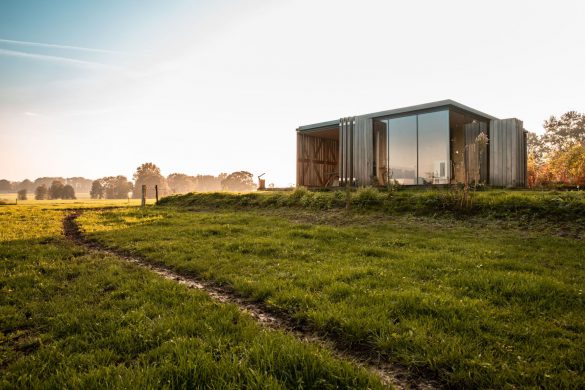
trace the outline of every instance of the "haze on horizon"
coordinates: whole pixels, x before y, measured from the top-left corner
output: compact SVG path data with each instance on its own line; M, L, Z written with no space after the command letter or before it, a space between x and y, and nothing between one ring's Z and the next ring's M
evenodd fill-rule
M585 2L573 0L551 2L505 1L470 3L462 0L401 2L373 1L243 1L223 0L212 2L179 0L171 2L106 0L101 2L8 0L0 3L0 179L20 180L46 176L81 176L92 178L121 174L130 177L141 163L152 160L164 173L211 174L241 170L266 174L266 180L282 187L295 182L295 129L299 125L450 98L497 117L520 117L527 129L541 134L543 119L571 110L584 111L585 95Z

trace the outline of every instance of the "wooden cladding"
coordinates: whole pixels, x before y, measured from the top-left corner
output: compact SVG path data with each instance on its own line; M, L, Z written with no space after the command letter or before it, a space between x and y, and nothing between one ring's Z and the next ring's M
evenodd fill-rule
M447 178L451 177L451 183L485 183L496 186L513 187L525 186L527 178L527 160L526 137L522 122L516 119L490 120L488 129L487 121L470 120L463 114L454 112L450 118L446 134L442 135L442 127L427 123L427 128L432 129L421 133L418 123L420 117L427 114L419 114L412 135L416 140L413 146L418 160L414 164L415 169L421 169L421 157L427 157L427 169L436 173L447 184ZM298 130L297 135L297 186L320 187L349 184L355 186L384 185L392 158L396 158L407 144L391 137L398 129L391 124L387 127L382 121L366 116L340 118L338 126L331 122L309 130ZM442 147L443 138L451 154L439 159L420 155L420 150L425 150L426 155ZM488 136L488 145L475 142L482 132ZM425 183L440 184L444 182L434 180ZM411 184L422 184L419 177ZM403 165L404 161L397 161L398 166ZM421 143L426 144L425 149L421 149ZM452 169L449 173L449 165Z
M349 182L353 186L366 186L371 184L371 178L375 176L374 167L374 157L372 120L365 117L340 118L339 125L338 139L321 137L320 134L331 134L331 129L316 131L311 134L297 133L297 185L311 187L323 187L330 186L338 179L342 185Z
M526 136L523 127L523 122L514 118L509 119L497 120L491 120L490 124L489 157L489 164L490 168L489 179L489 183L494 186L517 187L525 186L527 182L527 153Z
M339 146L340 164L339 168L340 176L340 182L343 184L350 182L352 186L366 186L371 184L371 179L374 175L373 160L374 160L372 119L362 116L343 118L340 119L340 139Z
M357 116L355 119L355 131L353 135L354 139L353 150L353 173L357 186L366 186L371 185L372 177L375 176L373 165L374 156L373 143L373 128L372 119L364 116Z
M331 185L338 177L338 165L339 141L335 139L323 138L297 133L297 186L316 187L326 187Z
M347 118L341 118L339 122L340 139L339 142L339 179L342 184L353 183L354 179L354 168L353 164L354 158L354 151L353 147L354 143L355 123L355 117L349 117Z

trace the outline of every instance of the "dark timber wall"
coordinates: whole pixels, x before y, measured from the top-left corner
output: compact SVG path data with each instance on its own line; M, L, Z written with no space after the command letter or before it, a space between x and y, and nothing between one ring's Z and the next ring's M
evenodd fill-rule
M497 120L490 120L489 161L489 183L494 186L515 187L521 187L526 185L527 177L527 159L526 138L523 126L523 122L514 118L509 119Z

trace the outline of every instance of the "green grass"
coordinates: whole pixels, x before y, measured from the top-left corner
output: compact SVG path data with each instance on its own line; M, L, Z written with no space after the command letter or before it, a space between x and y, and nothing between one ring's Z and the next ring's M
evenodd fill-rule
M410 214L422 216L449 216L459 218L479 217L494 220L512 221L518 226L532 226L539 225L540 228L551 228L575 234L582 234L585 230L585 191L565 191L494 190L480 191L471 191L469 195L469 203L462 203L463 190L444 188L411 189L403 188L396 191L390 191L365 188L352 192L350 202L351 208L359 210L374 210L388 214ZM229 193L194 193L163 198L159 204L187 208L214 208L263 209L286 208L320 210L332 210L346 208L346 193L342 191L314 192L299 188L292 192L259 192L240 195Z
M413 372L436 377L451 387L469 388L478 387L531 386L576 388L585 386L585 328L584 269L585 247L582 240L545 233L527 227L513 228L497 219L485 218L463 220L447 216L433 217L359 208L351 214L336 210L322 211L295 206L279 208L240 206L256 196L217 195L206 205L200 197L191 195L202 208L216 207L214 211L192 211L170 207L89 212L79 219L91 239L162 262L181 272L192 273L230 286L238 292L291 314L296 320L353 348L365 350L386 360L407 366ZM218 205L217 199L239 204L238 208ZM522 194L511 193L511 199Z
M0 388L221 388L382 388L381 384L370 374L350 363L336 358L324 348L298 340L281 332L262 329L249 317L240 313L235 306L212 301L206 294L164 279L112 256L89 254L63 237L61 223L64 211L53 208L1 206L0 211Z
M90 207L94 208L105 207L111 207L138 206L142 203L140 199L90 199L89 194L85 193L78 194L77 199L71 200L54 199L50 200L38 200L34 199L34 194L29 194L27 200L17 200L17 194L4 193L0 195L0 207L7 205L14 205L30 207L38 207L54 209L57 208L86 208ZM155 203L155 199L147 199L146 204L151 205Z

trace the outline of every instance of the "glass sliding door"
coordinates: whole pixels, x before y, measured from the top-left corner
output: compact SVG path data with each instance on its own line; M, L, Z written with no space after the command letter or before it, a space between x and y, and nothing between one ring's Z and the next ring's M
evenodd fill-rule
M448 184L450 180L450 158L449 153L450 147L449 143L450 139L449 134L449 114L448 110L420 114L418 116L418 184Z
M389 174L390 180L395 180L399 183L405 185L417 184L417 115L388 119L388 156Z
M449 184L451 178L449 110L444 110L386 119L375 119L374 124L374 135L380 135L374 141L374 152L378 151L379 156L375 158L376 168L383 168L384 154L380 149L380 145L383 141L383 135L384 123L387 131L387 155L389 179L404 185L429 184ZM379 175L381 170L377 169L375 173ZM379 128L379 133L375 132Z

